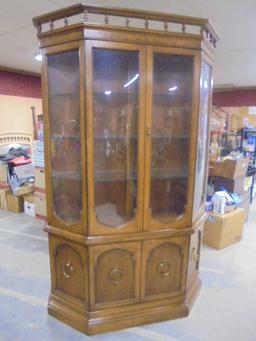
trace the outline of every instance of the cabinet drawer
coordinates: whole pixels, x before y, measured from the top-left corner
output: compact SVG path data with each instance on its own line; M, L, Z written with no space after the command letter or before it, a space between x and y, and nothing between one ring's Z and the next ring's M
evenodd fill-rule
M201 224L195 231L192 235L191 238L189 252L188 271L187 281L189 285L191 280L193 280L194 275L198 270L199 268L200 254L202 239L202 231L203 225Z
M169 297L184 292L187 268L186 261L187 263L189 237L180 237L178 238L170 238L147 241L143 242L142 271L142 299L146 300Z
M137 302L139 298L140 262L141 246L141 242L129 242L127 243L115 244L91 247L89 251L90 265L91 301L92 305L119 305Z

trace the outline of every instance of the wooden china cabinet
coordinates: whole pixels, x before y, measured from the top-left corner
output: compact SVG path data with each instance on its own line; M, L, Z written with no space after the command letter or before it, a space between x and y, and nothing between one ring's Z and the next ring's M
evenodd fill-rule
M80 4L34 18L33 22L37 28L43 60L42 67L47 186L47 199L49 246L52 282L49 303L49 313L85 333L92 334L143 324L187 316L200 287L198 272L202 229L205 216L204 205L206 181L209 112L211 100L213 51L218 37L208 20L204 19L129 9L109 8Z

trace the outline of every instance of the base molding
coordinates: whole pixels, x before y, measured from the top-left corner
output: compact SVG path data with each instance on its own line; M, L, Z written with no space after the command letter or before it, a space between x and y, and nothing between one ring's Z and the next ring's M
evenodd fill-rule
M126 314L120 314L114 309L108 309L108 308L97 311L88 312L85 307L78 307L63 298L61 298L54 294L50 295L48 307L48 311L50 315L78 330L88 335L92 335L141 325L175 319L187 316L199 292L201 285L200 279L197 276L190 285L186 295L181 301L170 303L163 305L163 301L155 302L151 307L150 305L143 309L144 303L140 303L131 305L131 309L127 309Z

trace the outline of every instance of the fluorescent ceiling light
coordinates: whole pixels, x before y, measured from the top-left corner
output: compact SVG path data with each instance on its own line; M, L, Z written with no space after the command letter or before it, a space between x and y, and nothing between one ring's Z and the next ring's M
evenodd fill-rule
M35 53L34 58L36 60L40 62L42 61L42 54L40 53Z
M178 89L178 86L174 86L168 89L170 91L174 91Z
M139 78L139 74L137 73L134 77L123 86L125 89L127 87Z
M109 90L107 90L103 93L106 95L110 95L112 92Z

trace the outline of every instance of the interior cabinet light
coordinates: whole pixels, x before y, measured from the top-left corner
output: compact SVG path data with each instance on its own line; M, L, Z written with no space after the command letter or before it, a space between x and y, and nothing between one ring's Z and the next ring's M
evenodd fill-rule
M42 61L42 54L39 52L38 52L34 54L34 59L40 62Z
M178 89L178 86L175 86L168 89L170 91L174 91Z
M139 78L139 74L137 73L134 77L123 86L125 89L127 87Z

